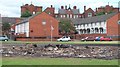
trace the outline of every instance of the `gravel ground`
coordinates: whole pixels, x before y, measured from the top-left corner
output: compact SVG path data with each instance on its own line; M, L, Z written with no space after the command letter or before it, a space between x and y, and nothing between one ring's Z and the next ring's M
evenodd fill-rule
M40 45L36 44L22 44L24 45L19 44L15 45L17 44L3 44L1 48L0 49L0 55L1 53L3 57L15 57L19 56L26 57L30 56L35 57L45 57L58 58L62 57L71 58L90 58L105 59L109 60L114 59L119 59L120 49L117 45L113 46L114 45L110 46L112 45L98 45L100 46L96 45L72 45L56 44L44 44L42 45L38 44Z

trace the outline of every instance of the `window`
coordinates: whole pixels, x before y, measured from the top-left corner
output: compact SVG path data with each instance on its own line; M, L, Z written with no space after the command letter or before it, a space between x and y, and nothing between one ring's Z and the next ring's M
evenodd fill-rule
M72 14L70 14L70 18L72 18Z
M95 25L97 24L95 23L94 23Z
M69 14L67 14L67 18L69 18Z
M47 14L52 14L50 12Z
M101 25L101 22L99 22L99 25Z
M120 24L120 20L119 19L118 24Z
M61 17L62 19L62 14Z
M77 18L75 16L74 14L74 18Z
M43 25L46 25L46 21L44 19L42 22Z
M76 18L78 18L78 15L76 15Z
M35 14L35 12L32 13Z
M58 16L59 15L55 15L57 19Z
M65 15L62 16L65 18Z
M88 13L88 17L92 17L92 13Z

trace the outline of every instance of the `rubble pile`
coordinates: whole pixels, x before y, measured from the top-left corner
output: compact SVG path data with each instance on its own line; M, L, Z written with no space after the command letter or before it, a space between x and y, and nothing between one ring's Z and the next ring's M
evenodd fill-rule
M52 45L52 44L41 46L39 44L39 46L36 44L26 44L28 45L14 46L4 46L1 48L0 49L0 55L1 53L3 57L11 57L20 56L24 56L39 57L45 57L58 58L62 57L73 58L91 58L106 59L116 59L120 58L118 55L119 55L120 49L118 47L114 46L87 46L71 45L62 45L64 44Z

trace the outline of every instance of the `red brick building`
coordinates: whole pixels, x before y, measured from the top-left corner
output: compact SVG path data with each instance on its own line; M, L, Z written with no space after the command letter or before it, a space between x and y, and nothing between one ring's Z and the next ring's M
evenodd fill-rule
M107 13L114 12L119 12L119 8L108 5L104 6L106 7L100 7L96 8L96 13L103 12Z
M21 7L21 16L22 14L23 13L28 10L28 12L29 10L31 14L36 14L38 12L42 12L42 6L35 6L32 4L28 5L30 4L26 4L22 6Z
M55 17L55 9L51 4L51 7L48 7L43 11L50 15L54 17Z
M59 37L58 28L59 30L58 26L58 22L59 24L58 20L57 20L53 17L44 12L34 15L33 16L26 19L16 24L15 31L17 37L23 37L32 38L30 37L35 38L42 38L40 37L48 38L48 40L51 36L51 33L53 37Z
M118 36L120 41L120 11L119 13L115 15L109 19L107 21L107 36L110 36L114 38L115 39L117 39Z
M89 7L86 11L86 6L84 6L84 11L82 19L83 18L91 17L95 16L95 12L90 8Z

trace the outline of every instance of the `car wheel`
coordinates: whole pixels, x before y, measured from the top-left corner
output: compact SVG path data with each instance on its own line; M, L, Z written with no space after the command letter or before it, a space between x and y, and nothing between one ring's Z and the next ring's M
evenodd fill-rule
M7 41L9 40L5 40L3 41Z

